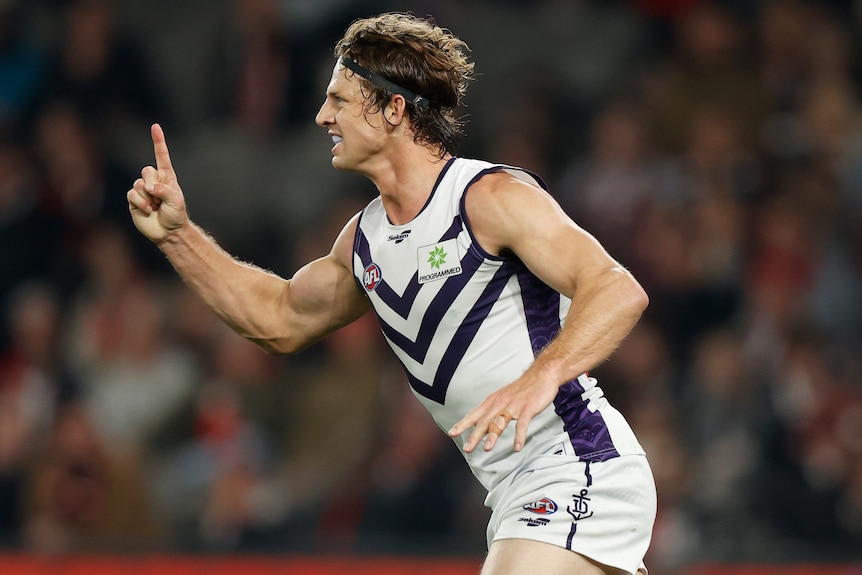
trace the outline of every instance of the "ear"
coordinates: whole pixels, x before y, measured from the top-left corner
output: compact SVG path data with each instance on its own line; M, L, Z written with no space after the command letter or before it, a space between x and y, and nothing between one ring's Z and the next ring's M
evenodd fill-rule
M394 94L383 110L383 115L386 122L392 126L399 126L404 120L407 115L406 105L407 106L405 98L399 94Z

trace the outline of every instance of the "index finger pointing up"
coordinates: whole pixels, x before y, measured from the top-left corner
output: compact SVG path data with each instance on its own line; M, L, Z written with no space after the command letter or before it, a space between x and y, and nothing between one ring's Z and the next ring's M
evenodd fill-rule
M160 173L166 172L172 174L173 170L170 157L163 130L159 124L152 124L151 131L157 168Z

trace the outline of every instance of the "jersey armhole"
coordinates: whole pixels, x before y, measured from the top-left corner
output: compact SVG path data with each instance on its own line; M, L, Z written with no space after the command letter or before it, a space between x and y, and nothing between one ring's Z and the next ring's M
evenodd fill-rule
M464 227L470 236L472 246L480 256L488 260L505 262L518 260L513 256L492 255L485 250L475 236L470 223L466 208L466 196L471 187L480 179L486 175L493 173L498 173L504 171L517 178L540 187L546 192L548 192L548 188L544 181L537 175L527 170L505 165L496 165L479 171L466 185L459 200L459 209Z
M356 259L359 255L359 251L361 232L361 225L362 219L365 214L367 206L359 212L359 216L356 221L356 226L354 232L353 245L351 261L351 271L354 281L361 292L367 298L368 294L363 285L360 278L356 272Z

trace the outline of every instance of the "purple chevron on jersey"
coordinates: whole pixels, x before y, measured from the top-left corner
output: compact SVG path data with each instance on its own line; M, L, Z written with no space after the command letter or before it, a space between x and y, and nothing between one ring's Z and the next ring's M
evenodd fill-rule
M421 287L418 281L418 271L411 279L403 294L399 295L383 280L376 287L376 293L384 303L403 318L407 318ZM354 242L355 253L359 256L364 269L373 264L368 239L357 226L357 232ZM440 243L457 237L462 227L461 218L456 216L449 228L436 243ZM465 277L464 281L470 278Z
M443 405L450 381L466 351L502 292L513 272L514 262L502 266L497 271L456 331L441 359L440 364L435 373L434 381L429 384L418 379L404 366L411 386L418 394ZM428 342L424 344L423 356L437 327L436 325L427 337ZM449 284L461 276L455 276L446 280L443 290L449 288ZM422 333L425 329L424 323L419 337L424 341L426 336ZM437 299L431 307L435 307ZM381 325L387 327L381 320ZM460 292L460 286L456 290Z
M383 321L379 320L383 332L389 340L412 358L418 362L423 362L432 341L441 322L454 301L479 267L480 262L469 253L462 260L462 274L448 278L435 296L422 319L419 331L414 342ZM417 281L415 276L411 283Z

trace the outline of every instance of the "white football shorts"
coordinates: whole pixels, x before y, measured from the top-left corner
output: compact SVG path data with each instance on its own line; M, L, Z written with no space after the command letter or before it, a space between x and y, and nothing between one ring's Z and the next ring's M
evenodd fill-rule
M622 569L632 574L647 572L642 561L650 543L657 505L654 477L644 455L623 455L605 461L585 462L572 455L550 452L533 458L493 490L485 502L493 509L487 531L488 547L495 540L518 538L544 542L574 551L602 564Z

